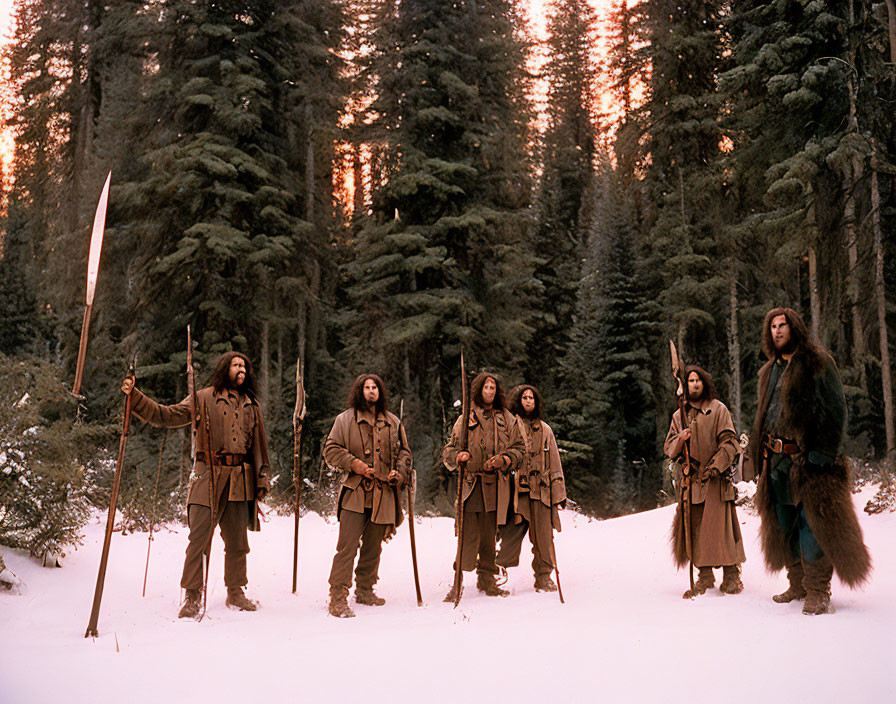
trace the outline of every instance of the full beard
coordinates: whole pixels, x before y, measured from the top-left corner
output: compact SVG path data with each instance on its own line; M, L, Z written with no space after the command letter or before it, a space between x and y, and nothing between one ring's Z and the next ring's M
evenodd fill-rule
M796 350L796 345L792 338L783 346L779 348L776 344L776 351L777 355L793 354Z

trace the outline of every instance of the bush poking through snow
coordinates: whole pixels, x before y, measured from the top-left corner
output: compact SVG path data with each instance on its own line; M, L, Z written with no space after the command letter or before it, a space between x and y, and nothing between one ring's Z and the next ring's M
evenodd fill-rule
M80 544L80 533L90 514L82 458L95 457L97 445L103 444L98 427L76 420L76 403L62 379L61 369L49 362L15 359L0 355L0 544L27 550L38 557L64 555L65 547Z

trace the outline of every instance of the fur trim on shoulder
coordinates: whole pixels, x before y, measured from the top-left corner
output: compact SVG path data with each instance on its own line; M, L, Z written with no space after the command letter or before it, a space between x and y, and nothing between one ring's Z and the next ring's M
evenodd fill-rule
M850 588L861 587L869 578L872 570L870 554L863 540L863 536L850 491L850 468L844 456L840 455L834 463L822 469L808 469L802 461L795 465L797 489L810 527L825 555L830 559L839 578Z

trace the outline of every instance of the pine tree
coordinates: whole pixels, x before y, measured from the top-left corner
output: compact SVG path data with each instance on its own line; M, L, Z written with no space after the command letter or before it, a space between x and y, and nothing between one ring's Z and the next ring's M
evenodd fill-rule
M535 274L542 286L542 300L547 302L538 318L529 353L530 366L527 378L541 387L543 395L551 399L557 386L558 363L568 346L587 233L586 212L586 195L591 189L596 138L592 112L595 101L595 75L590 49L594 31L594 13L589 3L582 0L557 0L550 5L548 23L550 56L543 72L549 84L546 116L547 126L542 141L542 173L537 200L538 222L535 229L534 247L538 261Z
M394 392L411 400L413 443L418 457L433 456L442 442L458 387L458 356L461 345L466 346L468 369L484 363L505 372L521 369L531 328L533 280L529 239L530 182L528 172L529 109L525 96L525 45L513 29L519 13L515 3L497 1L445 3L434 0L419 0L386 5L372 32L376 100L371 104L368 137L381 157L382 182L373 194L373 212L354 242L354 256L346 270L351 280L345 314L347 358L361 369L380 369Z

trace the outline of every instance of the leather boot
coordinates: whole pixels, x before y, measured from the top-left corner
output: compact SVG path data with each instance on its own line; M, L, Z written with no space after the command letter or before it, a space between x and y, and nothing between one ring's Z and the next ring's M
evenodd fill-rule
M558 590L557 586L551 578L550 574L546 575L540 575L536 576L534 585L536 592L555 592Z
M372 587L361 587L356 585L355 592L355 601L360 604L375 606L381 606L385 604L386 600L380 597L375 594Z
M789 582L789 586L786 591L772 597L773 601L777 603L788 603L794 600L803 599L806 595L806 590L804 586L804 574L802 562L798 560L794 563L787 566L787 575Z
M493 575L489 574L479 574L477 580L477 588L488 596L501 597L505 597L509 595L510 592L498 586Z
M178 614L178 618L196 618L201 610L201 601L202 599L201 590L197 589L187 589L185 595L185 600Z
M693 589L689 589L684 592L682 598L689 599L703 594L714 586L714 576L712 567L698 567L698 577Z
M356 616L348 605L347 600L349 590L345 587L331 587L330 592L328 610L329 614L335 617L342 618L350 618Z
M242 587L228 587L227 591L226 606L235 608L241 611L256 611L258 607L257 602L248 599L245 595Z
M743 591L744 587L740 574L740 565L727 565L723 567L723 578L719 588L722 593L727 594L737 594Z
M803 561L804 581L806 589L806 595L802 613L808 615L818 615L827 613L830 607L831 592L830 588L833 569L831 562L825 555L813 562Z

